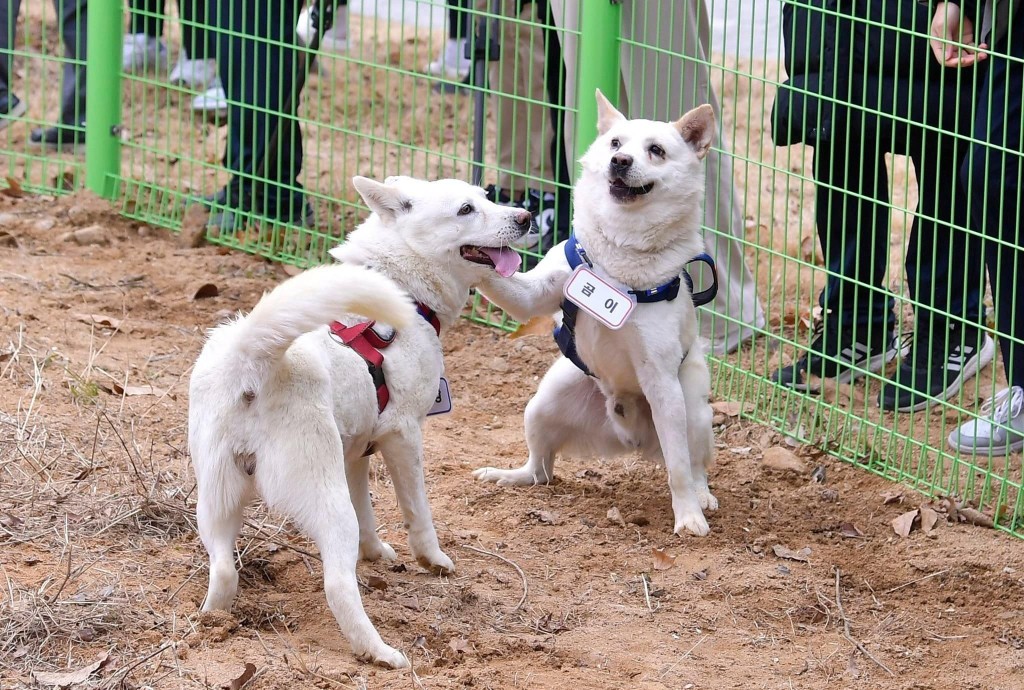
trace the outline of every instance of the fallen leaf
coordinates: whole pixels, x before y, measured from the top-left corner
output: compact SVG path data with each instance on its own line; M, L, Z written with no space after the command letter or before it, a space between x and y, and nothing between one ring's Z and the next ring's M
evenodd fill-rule
M841 523L840 530L840 535L844 538L860 538L865 536L863 532L853 523L849 522Z
M20 245L16 237L7 231L0 231L0 247L16 248Z
M400 563L389 567L389 571L397 573L406 572L407 568L404 563Z
M665 549L652 548L652 555L654 567L655 570L666 570L673 567L677 558L678 557L667 553Z
M20 183L14 178L8 175L6 178L7 187L0 191L3 195L12 198L21 198L25 195L23 189Z
M817 252L817 242L816 237L812 234L802 236L800 248L801 256L804 261L814 265L818 265Z
M708 569L706 568L699 571L692 573L692 577L697 580L702 581L707 580L708 576Z
M535 317L525 323L521 324L510 334L510 338L515 339L523 337L537 335L550 337L554 325L554 319L549 315L543 315L545 316Z
M217 285L213 283L204 283L197 288L194 293L192 299L195 300L216 297L219 293L219 289Z
M920 508L921 522L921 530L926 533L932 531L938 522L938 512L927 506L923 506Z
M564 620L553 619L552 613L547 613L535 622L536 629L542 632L549 633L556 633L568 630L568 627L564 624Z
M762 456L762 465L773 470L785 472L793 472L799 474L805 474L807 471L806 465L791 451L780 446L765 449Z
M413 596L408 596L406 597L398 597L396 601L400 605L414 611L420 611L421 609L417 597Z
M61 672L33 672L32 676L36 682L42 685L54 686L63 688L76 684L84 683L88 679L108 661L109 655L105 652L100 655L98 659L89 665L73 671Z
M281 264L282 269L285 274L291 277L299 275L305 271L301 268L292 264Z
M470 643L464 638L452 638L449 643L449 647L456 653L463 653L470 649Z
M112 383L108 391L115 395L121 395L128 397L150 395L162 396L167 392L150 385L130 386L122 386L117 383Z
M375 590L384 591L388 590L388 584L386 580L378 576L371 575L366 577L366 583L368 587Z
M856 661L856 654L851 654L848 664L847 671L852 678L856 679L860 678L861 674L860 670Z
M993 519L976 509L968 506L958 507L959 514L966 522L978 526L994 528L994 524Z
M888 491L882 494L883 501L883 505L887 505L891 503L898 502L902 503L904 496L902 492L892 491Z
M77 313L73 316L82 322L103 328L107 328L116 331L122 330L122 320L100 314L81 314Z
M619 510L617 507L611 507L607 512L607 519L612 523L624 527L625 523Z
M810 556L812 552L810 547L805 547L798 551L794 551L780 544L773 545L773 551L777 557L802 562L808 562Z
M255 665L251 663L246 663L244 670L241 675L222 685L220 687L226 690L240 690L248 681L252 679L255 674L257 669Z
M823 483L826 481L827 473L826 466L822 465L819 465L812 471L811 476L812 481L819 483Z
M908 537L919 514L919 509L914 509L903 514L893 520L891 524L896 534L904 538Z

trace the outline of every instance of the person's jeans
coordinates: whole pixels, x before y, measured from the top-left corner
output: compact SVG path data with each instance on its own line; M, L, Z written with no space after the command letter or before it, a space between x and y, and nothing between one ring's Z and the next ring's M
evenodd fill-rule
M217 0L222 27L229 31L219 32L218 72L229 100L228 117L228 143L223 164L234 175L228 187L228 203L264 216L284 220L301 219L304 209L304 193L297 181L303 162L302 134L297 119L298 93L292 98L293 85L302 62L296 48L295 26L301 6L300 0L281 0L270 5L250 0Z
M1024 153L1021 121L1023 116L1021 100L1024 90L1024 10L1011 19L1008 39L996 46L987 62L987 71L976 99L977 106L972 143L960 171L961 181L969 196L972 227L984 236L985 259L992 289L996 321L1006 378L1010 385L1024 386L1024 334L1024 225L1024 210L1021 199L1021 158ZM999 54L1010 56L1014 60L1008 60Z

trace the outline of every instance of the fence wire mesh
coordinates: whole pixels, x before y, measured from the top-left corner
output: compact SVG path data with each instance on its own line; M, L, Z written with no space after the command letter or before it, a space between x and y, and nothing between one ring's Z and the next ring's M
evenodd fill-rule
M530 208L540 228L523 247L525 269L569 234L574 163L593 134L593 85L599 85L631 117L672 120L699 103L712 103L722 126L708 161L704 229L721 277L720 297L701 313L701 329L713 346L716 397L742 402L745 415L780 430L788 443L808 445L930 494L954 495L987 511L1001 528L1024 537L1020 454L952 451L948 437L974 419L1002 421L991 430L1011 443L1024 439L1023 382L1019 308L1021 108L1024 17L1016 2L966 2L961 10L972 26L917 0L806 0L764 3L751 0L570 1L468 0L352 0L312 11L297 0L263 4L238 0L132 0L123 24L84 31L85 0L25 1L0 3L2 142L8 184L51 193L81 187L87 166L119 153L112 192L126 216L175 229L205 227L208 240L301 267L319 263L365 213L350 183L352 175L458 177L486 186L494 199ZM117 126L84 122L84 99L106 99L121 89ZM84 74L85 45L110 56L113 40L122 51L120 71ZM57 143L83 144L91 130L89 156L32 150L55 124ZM504 328L515 327L500 311L476 297L467 317ZM989 40L981 60L955 46ZM92 0L93 9L122 11L112 0ZM331 15L332 30L317 31L317 19Z

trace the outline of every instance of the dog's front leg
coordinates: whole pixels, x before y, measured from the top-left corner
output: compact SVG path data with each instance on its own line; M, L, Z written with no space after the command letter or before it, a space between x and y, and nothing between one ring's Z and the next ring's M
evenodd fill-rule
M375 442L382 455L391 477L409 536L409 546L418 563L435 574L449 574L455 571L453 562L440 548L425 490L422 433L418 424L410 423L400 432L393 432L379 439Z
M484 280L478 287L485 297L520 322L525 322L535 317L551 315L559 311L565 284L572 275L560 246L556 247L531 271L524 273L518 273L508 278L501 278L496 274Z
M703 513L695 487L687 435L687 410L685 396L677 375L678 367L664 364L671 359L663 356L649 359L638 367L638 377L641 388L650 405L654 424L665 460L669 481L675 519L674 532L679 535L684 529L697 536L706 536L709 532L709 526Z

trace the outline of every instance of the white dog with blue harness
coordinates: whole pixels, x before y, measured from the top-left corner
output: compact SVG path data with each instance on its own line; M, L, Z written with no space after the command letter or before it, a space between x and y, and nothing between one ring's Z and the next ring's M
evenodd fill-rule
M529 459L520 469L478 468L476 478L504 485L530 485L551 482L556 455L609 457L638 449L667 467L674 515L674 531L704 536L710 531L703 510L715 510L719 504L708 488L707 472L714 459L709 369L698 333L695 307L712 300L717 285L696 293L685 267L696 260L715 266L705 252L701 228L705 176L701 164L710 147L716 126L712 108L704 104L672 123L625 119L598 91L599 136L581 160L583 173L574 190L574 232L568 241L553 248L534 269L507 280L486 279L480 288L486 297L520 321L562 312L555 337L563 354L546 374L524 412Z

